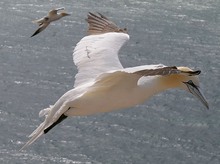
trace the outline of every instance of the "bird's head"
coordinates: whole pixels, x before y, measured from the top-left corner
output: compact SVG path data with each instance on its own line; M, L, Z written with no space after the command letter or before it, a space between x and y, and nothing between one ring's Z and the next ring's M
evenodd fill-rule
M177 87L178 88L185 90L190 93L194 95L196 97L201 101L203 105L205 105L208 110L209 108L209 106L207 101L201 90L199 82L199 80L198 75L202 72L199 70L193 71L193 70L187 67L178 67L176 68L182 72L179 74L170 75L170 76L166 78L166 84L171 88Z
M178 71L179 69L182 73L180 75L180 88L181 88L189 92L199 99L203 104L204 105L205 105L208 110L209 108L209 106L207 101L200 88L199 80L198 76L201 72L200 70L194 71L187 67L178 67Z

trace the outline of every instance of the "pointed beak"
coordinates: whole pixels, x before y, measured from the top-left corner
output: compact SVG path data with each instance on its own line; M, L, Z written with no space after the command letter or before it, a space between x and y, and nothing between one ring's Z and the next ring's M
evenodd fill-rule
M201 101L204 106L208 109L209 109L209 105L205 97L199 87L197 86L191 81L191 80L187 82L183 82L188 88L190 92L191 93Z

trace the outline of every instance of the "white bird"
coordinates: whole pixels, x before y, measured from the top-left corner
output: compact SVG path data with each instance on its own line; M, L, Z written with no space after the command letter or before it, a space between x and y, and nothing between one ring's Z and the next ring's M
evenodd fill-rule
M71 15L65 12L58 13L58 11L66 9L64 7L60 8L54 9L50 11L49 11L48 15L40 19L32 21L34 22L32 23L36 23L40 26L39 27L34 33L31 37L35 36L36 35L45 29L46 29L46 28L51 22L61 19L63 17Z
M194 71L187 67L166 66L161 64L155 65L146 65L127 68L123 68L118 57L118 52L125 42L129 40L129 36L126 32L126 29L120 29L112 22L100 13L97 15L89 12L87 21L89 24L88 35L81 39L76 46L73 53L73 60L78 69L78 73L76 74L74 88L65 93L54 105L40 111L39 115L40 117L45 116L44 122L30 135L30 140L20 149L22 150L31 144L42 135L47 133L51 129L66 118L70 116L82 116L89 115L117 110L134 106L143 102L154 95L170 88L179 88L187 91L194 95L209 109L208 103L200 90L198 76L201 72L200 70Z

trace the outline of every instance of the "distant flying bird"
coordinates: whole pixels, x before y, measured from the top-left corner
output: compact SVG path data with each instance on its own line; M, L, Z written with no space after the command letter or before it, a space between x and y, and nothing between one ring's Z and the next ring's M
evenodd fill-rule
M73 60L78 69L78 73L76 74L74 88L65 93L56 103L48 108L41 110L39 114L40 117L45 116L44 122L30 135L30 140L20 149L22 150L31 144L42 135L46 133L63 120L70 116L83 116L106 112L110 112L116 110L131 107L144 102L146 100L156 94L171 88L177 88L182 89L194 95L209 109L208 103L200 90L198 75L202 72L199 70L194 71L187 67L166 66L161 64L155 65L147 65L125 68L124 69L120 62L118 56L118 52L125 42L129 40L129 36L126 29L122 29L118 27L111 21L101 14L88 13L87 23L89 24L88 35L81 39L76 46L73 53Z
M42 31L52 22L58 20L63 17L71 15L65 12L58 13L59 10L64 10L65 8L63 7L61 8L54 9L50 11L49 11L48 15L40 19L32 21L34 22L32 23L36 23L40 26L39 27L31 37L35 36L36 35Z

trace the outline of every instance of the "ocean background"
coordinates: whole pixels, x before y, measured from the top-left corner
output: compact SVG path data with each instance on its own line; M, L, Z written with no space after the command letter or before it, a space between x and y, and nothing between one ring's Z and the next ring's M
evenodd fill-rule
M220 164L220 158L220 16L220 0L111 0L107 1L99 0L90 1L86 0L75 1L71 0L1 0L0 5L0 139L0 164L7 164L149 164ZM77 70L72 61L72 51L78 41L86 35L87 25L85 21L88 12L100 12L115 22L119 27L127 27L130 39L120 51L120 60L125 67L149 64L163 64L171 66L187 66L196 70L202 70L200 77L204 94L209 102L210 110L206 110L204 106L188 92L173 89L154 96L143 104L124 110L90 116L68 118L25 150L20 152L18 151L28 139L27 136L44 120L38 117L39 111L53 104L67 91L73 88L74 78ZM32 38L30 37L38 27L30 21L46 16L48 11L57 7L63 7L73 15L53 23L44 31Z

